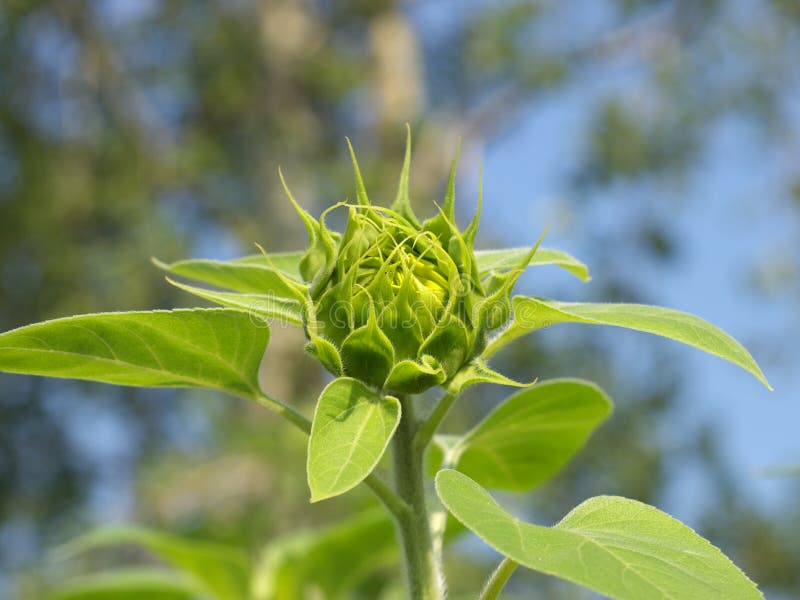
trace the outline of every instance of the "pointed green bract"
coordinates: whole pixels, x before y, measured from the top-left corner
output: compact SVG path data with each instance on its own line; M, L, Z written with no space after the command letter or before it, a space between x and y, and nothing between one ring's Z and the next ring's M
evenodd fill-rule
M349 138L345 138L347 143L351 158L356 186L356 193L357 201L360 206L370 206L370 204L357 160L356 155L351 142Z
M490 367L481 359L476 359L471 362L460 369L456 375L447 383L448 392L460 395L469 387L476 384L485 383L515 387L529 387L535 384L536 380L529 382L520 382L512 379L494 370Z
M757 600L763 597L754 584L719 550L682 523L653 507L621 497L603 496L590 499L578 506L556 525L550 528L521 522L510 515L479 485L465 475L452 470L443 470L436 476L436 489L441 500L452 514L497 551L526 567L576 583L617 600L641 600L647 598L666 598L678 600L707 600L711 598L723 598L727 600Z
M746 349L731 336L715 326L691 314L661 307L636 304L594 303L572 303L518 296L513 299L514 320L508 328L491 341L483 354L487 358L521 335L555 324L570 322L620 327L658 335L684 343L724 359L751 373L768 388L772 389L755 361Z
M428 355L424 355L419 362L407 359L401 361L395 364L385 384L385 388L390 391L402 394L418 394L434 386L444 383L447 377L446 373L436 359Z
M610 415L612 406L608 397L598 386L586 381L565 379L541 382L535 386L512 395L492 411L475 427L460 438L451 453L456 460L453 466L485 487L519 491L527 491L556 474L583 445L594 430Z
M133 545L143 548L174 568L191 583L196 592L221 600L240 600L248 595L250 565L246 553L235 547L205 541L179 537L162 532L138 527L110 527L96 530L75 539L56 550L56 558L65 559L91 551L124 545Z
M145 598L149 600L193 600L204 592L180 574L155 568L122 568L73 578L61 583L56 591L46 596L47 600L141 600Z
M257 371L269 338L269 329L262 323L257 328L247 313L232 309L180 309L170 311L103 313L64 318L23 327L0 335L0 370L35 375L90 380L121 385L156 387L201 387L221 390L237 396L251 398L259 393Z
M419 222L415 214L411 205L409 193L409 177L411 158L411 131L409 126L407 126L407 138L403 164L400 177L396 199L392 205L391 209L401 215L415 227L419 228Z
M355 487L370 474L384 453L401 418L401 407L397 398L381 395L356 379L345 377L335 380L324 389L318 400L308 446L307 473L312 503L339 495Z

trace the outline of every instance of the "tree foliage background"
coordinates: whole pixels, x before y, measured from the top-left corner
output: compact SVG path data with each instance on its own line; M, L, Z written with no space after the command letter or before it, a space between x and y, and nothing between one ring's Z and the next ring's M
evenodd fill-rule
M746 259L722 276L735 278L743 299L766 309L741 328L721 323L752 347L775 377L781 403L798 391L796 341L800 328L800 78L800 5L793 1L625 0L550 2L453 0L381 1L243 0L216 3L175 0L5 0L0 6L0 327L4 329L71 313L192 304L167 286L147 258L229 257L250 252L255 240L274 250L299 248L304 231L279 189L277 166L281 164L298 196L314 211L344 198L352 188L342 137L352 136L373 197L391 199L402 151L404 123L411 122L415 139L412 188L417 209L430 214L459 134L465 144L460 183L463 218L474 208L478 157L513 156L517 175L547 173L548 194L561 198L547 210L557 236L573 230L581 246L572 248L594 269L593 297L659 302L659 277L697 258L683 244L693 213L711 210L749 214L775 235L724 241L718 255L741 250ZM34 598L58 569L47 562L47 549L98 523L133 521L246 545L253 552L280 535L361 510L372 501L364 494L309 507L303 474L304 440L258 407L193 391L121 390L90 384L0 376L0 596ZM767 507L745 492L757 475L732 460L715 418L698 417L689 404L703 402L702 394L685 393L685 378L702 376L702 370L686 370L667 345L626 345L627 352L610 352L614 337L570 330L568 335L530 338L526 347L502 357L507 371L523 378L581 374L602 383L620 407L577 462L551 484L513 502L543 521L553 521L588 495L613 492L662 506L693 507L683 517L714 541L777 599L800 589L800 493L790 478L779 483L780 501ZM309 409L324 379L292 331L277 329L261 374L266 388ZM526 244L537 237L545 221L517 240L510 224L545 203L513 180L495 187L514 191L513 197L487 197L483 241ZM732 172L710 166L727 160L723 136L748 152L744 165L753 188L715 205L702 192ZM470 590L488 569L488 557L466 544L456 581ZM454 420L473 422L494 400L485 389L469 395ZM521 137L522 124L567 114L570 128L540 126L541 138ZM517 592L534 581L558 598L577 593L536 575L516 575ZM748 389L730 403L761 401ZM800 449L785 462L800 462Z

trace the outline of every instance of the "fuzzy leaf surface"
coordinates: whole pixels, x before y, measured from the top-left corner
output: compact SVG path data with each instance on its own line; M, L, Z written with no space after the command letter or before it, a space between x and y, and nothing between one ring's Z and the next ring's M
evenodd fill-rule
M308 444L307 473L312 503L339 495L353 488L370 474L384 453L400 420L401 410L399 399L389 396L382 396L358 380L343 376L330 383L323 391L318 401Z
M569 322L619 327L650 333L678 341L724 359L740 367L753 375L768 388L772 389L761 370L751 355L739 342L719 328L696 316L681 311L650 305L610 303L582 303L562 302L538 298L518 296L513 299L514 319L510 326L491 341L484 352L484 356L488 357L521 335L555 324Z
M546 381L514 394L498 406L475 427L460 439L450 453L457 458L453 466L485 487L519 491L526 491L555 475L583 445L591 434L610 414L612 407L611 401L599 387L589 382L565 379Z
M250 293L226 292L207 289L174 281L167 277L167 281L176 287L191 294L222 306L244 310L254 317L254 323L259 320L268 323L274 321L299 326L303 324L301 304L297 301L289 299L279 298L273 295Z
M640 600L646 598L660 598L668 600L707 600L711 598L724 598L728 600L754 600L764 598L755 585L718 549L685 525L658 509L630 499L611 496L596 497L583 502L553 527L544 527L523 522L511 516L480 486L465 475L452 470L443 470L437 475L436 484L439 497L452 514L497 551L526 567L573 582L618 600Z
M169 274L194 280L235 292L269 294L282 298L301 300L299 291L305 288L304 284L296 281L279 270L268 265L262 256L260 262L246 260L220 261L205 259L188 259L167 264L155 259L154 264Z
M237 396L250 398L258 392L257 372L269 338L269 328L254 326L246 312L230 309L180 309L169 311L103 313L70 317L34 324L0 334L0 370L17 373L98 381L112 384L151 387L201 387L221 390Z

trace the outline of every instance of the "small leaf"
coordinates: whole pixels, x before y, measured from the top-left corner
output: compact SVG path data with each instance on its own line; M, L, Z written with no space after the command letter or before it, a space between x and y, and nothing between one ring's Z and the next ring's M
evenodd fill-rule
M755 600L763 597L754 584L718 549L682 523L655 508L636 501L614 496L602 496L586 500L552 528L525 523L513 518L481 487L467 476L452 470L443 470L436 476L436 486L440 499L452 514L497 551L522 565L581 585L618 600L641 600L647 598L664 598L686 600L707 600L711 598L730 600Z
M655 334L681 342L722 358L746 370L762 382L768 389L772 389L757 364L747 350L735 339L717 327L691 314L671 309L648 305L603 303L571 303L518 296L513 299L514 320L510 326L490 342L483 354L487 358L518 337L532 331L558 323L572 322L620 327Z
M400 420L401 410L399 399L389 396L382 396L360 381L347 377L336 379L324 389L318 401L309 440L307 470L311 501L315 502L339 495L353 488L371 473L385 451Z
M200 259L183 260L169 264L153 259L154 264L168 273L206 283L223 289L241 293L269 294L282 298L303 301L306 288L304 284L292 280L278 270L262 264L239 261L219 261Z
M58 589L48 595L49 600L140 600L145 598L149 600L194 600L201 592L190 581L178 574L160 569L148 568L127 568L110 570L95 574L72 578L59 585Z
M276 540L267 545L253 573L253 600L296 600L302 598L318 597L332 600L349 598L353 589L367 577L380 569L393 566L399 558L392 520L383 510L373 510L324 529L300 531Z
M503 271L516 268L524 256L528 253L530 249L522 247L509 249L476 251L475 255L479 272L482 277L493 271ZM585 264L567 253L559 250L547 248L539 248L530 261L529 266L557 265L585 282L590 280L588 268Z
M134 545L142 547L173 567L177 569L193 583L194 588L219 600L240 600L246 596L249 584L249 562L246 554L235 547L199 540L180 537L163 532L136 527L115 527L98 529L69 542L56 551L56 558L64 559L90 551L123 545Z
M178 288L199 297L223 306L245 310L254 318L254 322L262 321L268 324L274 321L299 326L303 325L301 306L296 300L289 300L266 294L258 294L214 291L174 281L167 277L168 282Z
M461 439L451 454L457 458L453 466L486 487L518 491L526 491L548 479L561 469L584 444L590 435L610 414L612 405L605 393L591 382L564 379L547 381L513 395L497 407Z
M266 326L256 327L247 313L232 309L181 309L170 311L104 313L70 317L29 325L0 335L0 370L35 375L90 380L121 385L156 387L202 387L222 390L234 395L249 398L259 393L257 372L269 338L269 330Z

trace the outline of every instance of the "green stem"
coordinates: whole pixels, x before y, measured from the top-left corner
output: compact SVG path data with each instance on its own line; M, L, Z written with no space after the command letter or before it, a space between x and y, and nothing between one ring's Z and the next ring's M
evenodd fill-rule
M446 393L432 410L430 414L420 426L415 436L414 444L416 452L423 454L433 437L440 424L449 411L451 407L458 398L458 394L452 393Z
M374 472L365 478L364 483L384 505L390 513L397 519L399 515L408 513L410 509L407 503L391 490ZM253 398L257 403L281 416L307 435L311 432L311 421L294 408L261 392Z
M425 497L423 455L416 447L415 438L417 425L412 397L401 398L402 406L402 417L394 437L394 472L396 489L401 499L409 505L411 510L396 518L405 558L405 564L409 595L412 600L440 600L444 597L443 578L433 550L429 515Z
M505 558L498 566L490 577L478 600L496 600L500 594L508 580L516 568L518 563L509 558Z

